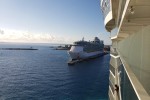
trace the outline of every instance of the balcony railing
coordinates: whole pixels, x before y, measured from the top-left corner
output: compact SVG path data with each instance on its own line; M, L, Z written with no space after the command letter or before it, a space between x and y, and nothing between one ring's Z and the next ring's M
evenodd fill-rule
M121 96L122 100L139 100L137 95L135 91L134 92L134 88L131 83L129 77L128 77L123 65L121 67L120 80L121 78L120 82Z

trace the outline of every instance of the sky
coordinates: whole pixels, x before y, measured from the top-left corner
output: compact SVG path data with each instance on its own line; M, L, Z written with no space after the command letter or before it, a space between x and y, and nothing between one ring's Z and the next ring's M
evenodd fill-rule
M39 43L73 43L74 41L81 40L84 36L84 39L88 41L93 39L96 36L103 40L105 44L111 44L110 35L110 33L109 33L105 30L104 25L103 17L100 6L100 0L0 0L0 42L18 42Z

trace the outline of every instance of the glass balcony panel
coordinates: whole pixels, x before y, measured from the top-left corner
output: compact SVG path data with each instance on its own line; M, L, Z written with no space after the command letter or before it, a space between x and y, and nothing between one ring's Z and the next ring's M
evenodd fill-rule
M114 75L115 77L115 69L110 63L110 70Z
M120 87L121 85L120 89L121 87L121 92L122 100L139 100L137 96L131 83L129 80L129 77L128 77L126 72L125 71L123 64L121 67L120 65L121 71L121 75L120 73L121 81Z
M109 86L110 86L113 93L114 95L115 87L114 89L114 85L109 79Z

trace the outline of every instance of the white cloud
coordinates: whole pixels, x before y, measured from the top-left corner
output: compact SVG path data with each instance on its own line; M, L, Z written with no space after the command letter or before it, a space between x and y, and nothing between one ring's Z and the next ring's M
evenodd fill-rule
M46 33L33 33L25 31L21 31L8 29L0 29L0 42L23 42L38 43L71 43L74 41L69 37L65 37L65 38L62 36L57 36Z
M1 29L0 30L0 42L21 42L36 43L62 43L60 44L64 43L68 43L70 44L77 40L82 39L82 36L71 35L67 36L62 34L60 35L56 35L53 33L49 34L51 33L32 33L27 31L23 31L8 29L3 29L5 28ZM102 40L104 40L104 44L110 44L111 42L111 38L110 40L109 34L106 33L105 35L101 33L97 34L97 36ZM91 40L93 40L94 36L93 38L91 34L88 35L88 34L84 37L86 41Z

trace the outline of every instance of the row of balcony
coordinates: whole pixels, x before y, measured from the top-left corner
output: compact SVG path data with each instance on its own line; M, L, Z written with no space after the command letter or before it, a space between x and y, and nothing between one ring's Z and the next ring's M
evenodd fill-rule
M112 100L138 100L138 97L135 91L133 86L132 85L128 76L125 70L119 55L117 52L116 48L111 47L111 52L110 56L111 54L110 67L109 83L109 99Z

